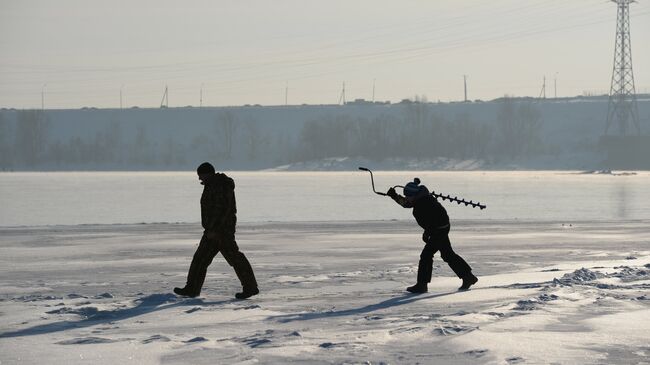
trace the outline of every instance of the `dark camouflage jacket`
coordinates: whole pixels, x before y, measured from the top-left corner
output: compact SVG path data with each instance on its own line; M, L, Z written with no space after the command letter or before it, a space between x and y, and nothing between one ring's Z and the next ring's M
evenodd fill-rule
M233 179L222 173L217 173L210 178L204 181L204 189L200 200L201 206L201 215L202 225L206 232L221 234L234 234L236 223L236 204L234 191L235 185Z
M449 218L445 209L437 200L434 196L427 194L417 199L412 205L404 196L398 195L392 199L405 208L413 208L412 213L418 223L427 233L432 234L437 231L445 229L449 227Z

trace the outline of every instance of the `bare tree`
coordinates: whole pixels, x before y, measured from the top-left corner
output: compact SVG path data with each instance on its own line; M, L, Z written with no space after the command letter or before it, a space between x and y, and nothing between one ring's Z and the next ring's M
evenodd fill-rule
M232 151L234 135L237 127L236 118L231 111L223 111L218 114L214 123L214 130L217 137L215 140L215 145L225 160L232 158Z
M497 114L497 129L498 137L497 141L498 151L510 158L528 156L533 152L535 147L541 145L541 128L542 124L541 113L530 103L522 103L517 106L515 102L509 98L504 98L501 106Z
M44 112L40 110L26 110L18 112L17 118L16 135L16 149L26 167L32 167L44 161L44 153L46 149L46 145L48 133L48 124Z
M13 149L10 143L9 136L10 130L10 126L9 122L5 119L3 114L0 114L0 169L5 170L12 166L13 158Z

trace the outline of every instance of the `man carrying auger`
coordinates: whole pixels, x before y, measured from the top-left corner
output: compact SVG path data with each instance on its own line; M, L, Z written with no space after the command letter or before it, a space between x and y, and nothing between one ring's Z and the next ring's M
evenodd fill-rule
M404 208L413 208L412 213L418 224L425 230L421 239L426 243L420 257L418 269L417 283L406 290L412 293L426 293L428 284L431 280L433 264L433 255L439 250L442 258L462 281L459 290L467 290L478 281L477 277L471 273L471 268L464 259L453 251L448 235L450 228L449 218L445 209L429 192L425 185L420 185L420 180L416 177L413 182L407 183L404 187L404 196L398 195L394 188L390 188L386 194Z

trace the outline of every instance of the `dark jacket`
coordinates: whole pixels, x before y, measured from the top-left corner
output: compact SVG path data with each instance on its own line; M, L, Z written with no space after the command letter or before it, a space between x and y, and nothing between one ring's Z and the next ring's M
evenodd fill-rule
M420 197L411 205L404 196L397 195L394 199L397 203L406 208L413 208L412 213L418 223L427 233L432 234L439 230L444 230L449 228L449 218L445 209L432 195L427 194Z
M201 219L203 228L208 232L219 234L234 234L236 223L236 204L234 191L235 185L233 179L222 173L217 173L204 181L204 189L200 200L201 206Z

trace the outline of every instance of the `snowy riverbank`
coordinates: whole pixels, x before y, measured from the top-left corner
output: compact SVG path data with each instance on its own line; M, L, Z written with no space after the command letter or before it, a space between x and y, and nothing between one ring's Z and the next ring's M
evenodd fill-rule
M5 364L132 363L136 364L371 363L415 363L638 364L647 362L650 355L646 334L650 332L650 253L648 221L525 222L508 220L500 221L462 221L454 223L451 237L455 250L467 259L481 280L470 292L455 292L460 282L437 255L429 294L409 296L402 289L414 281L421 244L419 232L411 222L393 221L273 223L248 223L241 225L237 243L252 261L263 293L247 301L231 300L238 286L232 270L219 255L210 268L203 295L195 299L181 299L171 294L171 287L182 284L201 229L193 224L101 225L0 228L0 363Z

